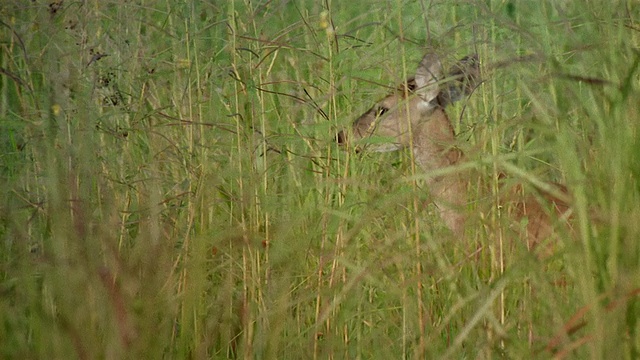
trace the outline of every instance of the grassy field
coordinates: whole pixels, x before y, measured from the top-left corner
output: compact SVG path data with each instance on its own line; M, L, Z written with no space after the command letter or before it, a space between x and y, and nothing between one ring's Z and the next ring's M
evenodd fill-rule
M424 0L326 1L30 1L8 0L0 4L0 359L219 359L448 359L514 358L634 359L640 357L640 6L637 1L428 1ZM334 136L412 72L425 50L437 48L451 61L471 53L479 53L484 82L469 98L449 111L470 167L475 168L466 238L454 238L437 216L409 152L359 153L336 145ZM496 184L500 172L523 184L551 181L565 183L573 197L573 229L558 228L552 256L528 251L508 225L509 205L501 206L499 192L477 195Z

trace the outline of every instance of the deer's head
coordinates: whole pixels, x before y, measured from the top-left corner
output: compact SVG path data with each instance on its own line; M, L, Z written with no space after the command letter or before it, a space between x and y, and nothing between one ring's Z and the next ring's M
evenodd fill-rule
M390 143L370 146L373 151L389 151L411 146L417 163L426 170L437 168L456 162L460 153L451 149L455 139L453 129L445 111L445 106L460 99L473 90L479 80L479 64L477 55L468 56L462 59L445 74L438 56L428 52L421 61L413 77L408 80L362 115L354 122L351 131L342 131L336 136L339 143L353 142L367 145L366 138L373 136L388 138Z

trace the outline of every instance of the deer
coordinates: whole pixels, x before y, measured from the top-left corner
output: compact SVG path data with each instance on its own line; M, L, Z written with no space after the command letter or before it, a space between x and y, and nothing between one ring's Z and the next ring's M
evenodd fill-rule
M441 171L448 168L453 168L465 162L465 155L456 145L456 134L446 111L447 106L470 95L480 85L480 62L476 53L462 58L445 73L439 57L435 52L428 52L421 60L413 76L355 120L350 130L342 130L335 136L339 144L355 144L356 152L363 149L356 144L366 143L366 139L375 135L392 139L392 143L374 146L372 151L386 151L410 148L416 165L425 175L425 182L433 202L445 226L458 238L463 238L469 217L465 209L473 200L469 198L468 179L461 171ZM553 233L554 225L559 222L566 222L571 213L570 198L565 187L558 184L540 187L539 195L515 196L522 193L522 186L513 187L508 200L512 202L510 220L522 234L530 249L545 240Z

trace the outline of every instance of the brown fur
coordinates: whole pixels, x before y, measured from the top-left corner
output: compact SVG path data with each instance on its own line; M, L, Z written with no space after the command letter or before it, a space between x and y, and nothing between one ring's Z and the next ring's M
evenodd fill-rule
M453 67L446 77L442 76L441 65L437 56L429 53L422 59L415 76L379 102L355 121L350 132L340 132L337 137L339 143L346 143L350 135L356 141L376 134L393 138L396 145L385 150L407 147L412 149L415 162L427 173L464 162L464 156L460 150L455 147L456 140L454 130L445 110L447 105L458 100L473 90L479 81L479 66L477 55L466 57ZM521 227L530 248L552 235L554 222L547 209L546 201L555 211L554 217L568 214L569 206L561 200L543 192L541 197L531 195L523 196L522 186L516 186L508 197L514 226ZM468 196L467 182L463 174L458 172L440 176L427 176L426 181L432 198L446 226L458 236L463 236L468 217L464 210L469 201ZM519 226L525 222L527 226Z

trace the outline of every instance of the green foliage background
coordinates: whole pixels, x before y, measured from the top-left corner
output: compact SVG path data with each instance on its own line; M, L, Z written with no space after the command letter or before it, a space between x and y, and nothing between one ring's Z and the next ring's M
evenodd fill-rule
M0 358L150 358L381 358L637 358L640 354L639 300L640 268L640 156L638 95L640 91L640 5L635 1L322 1L165 1L145 0L69 1L9 1L0 4ZM478 194L468 211L475 220L465 239L454 239L438 220L409 152L370 154L337 147L334 136L412 72L423 53L434 48L446 54L445 64L472 52L480 54L484 82L469 99L449 111L461 143L476 174L469 180ZM510 228L496 185L488 196L481 189L497 183L501 172L524 184L555 180L566 184L573 197L573 231L558 229L556 250L545 258L529 251Z

